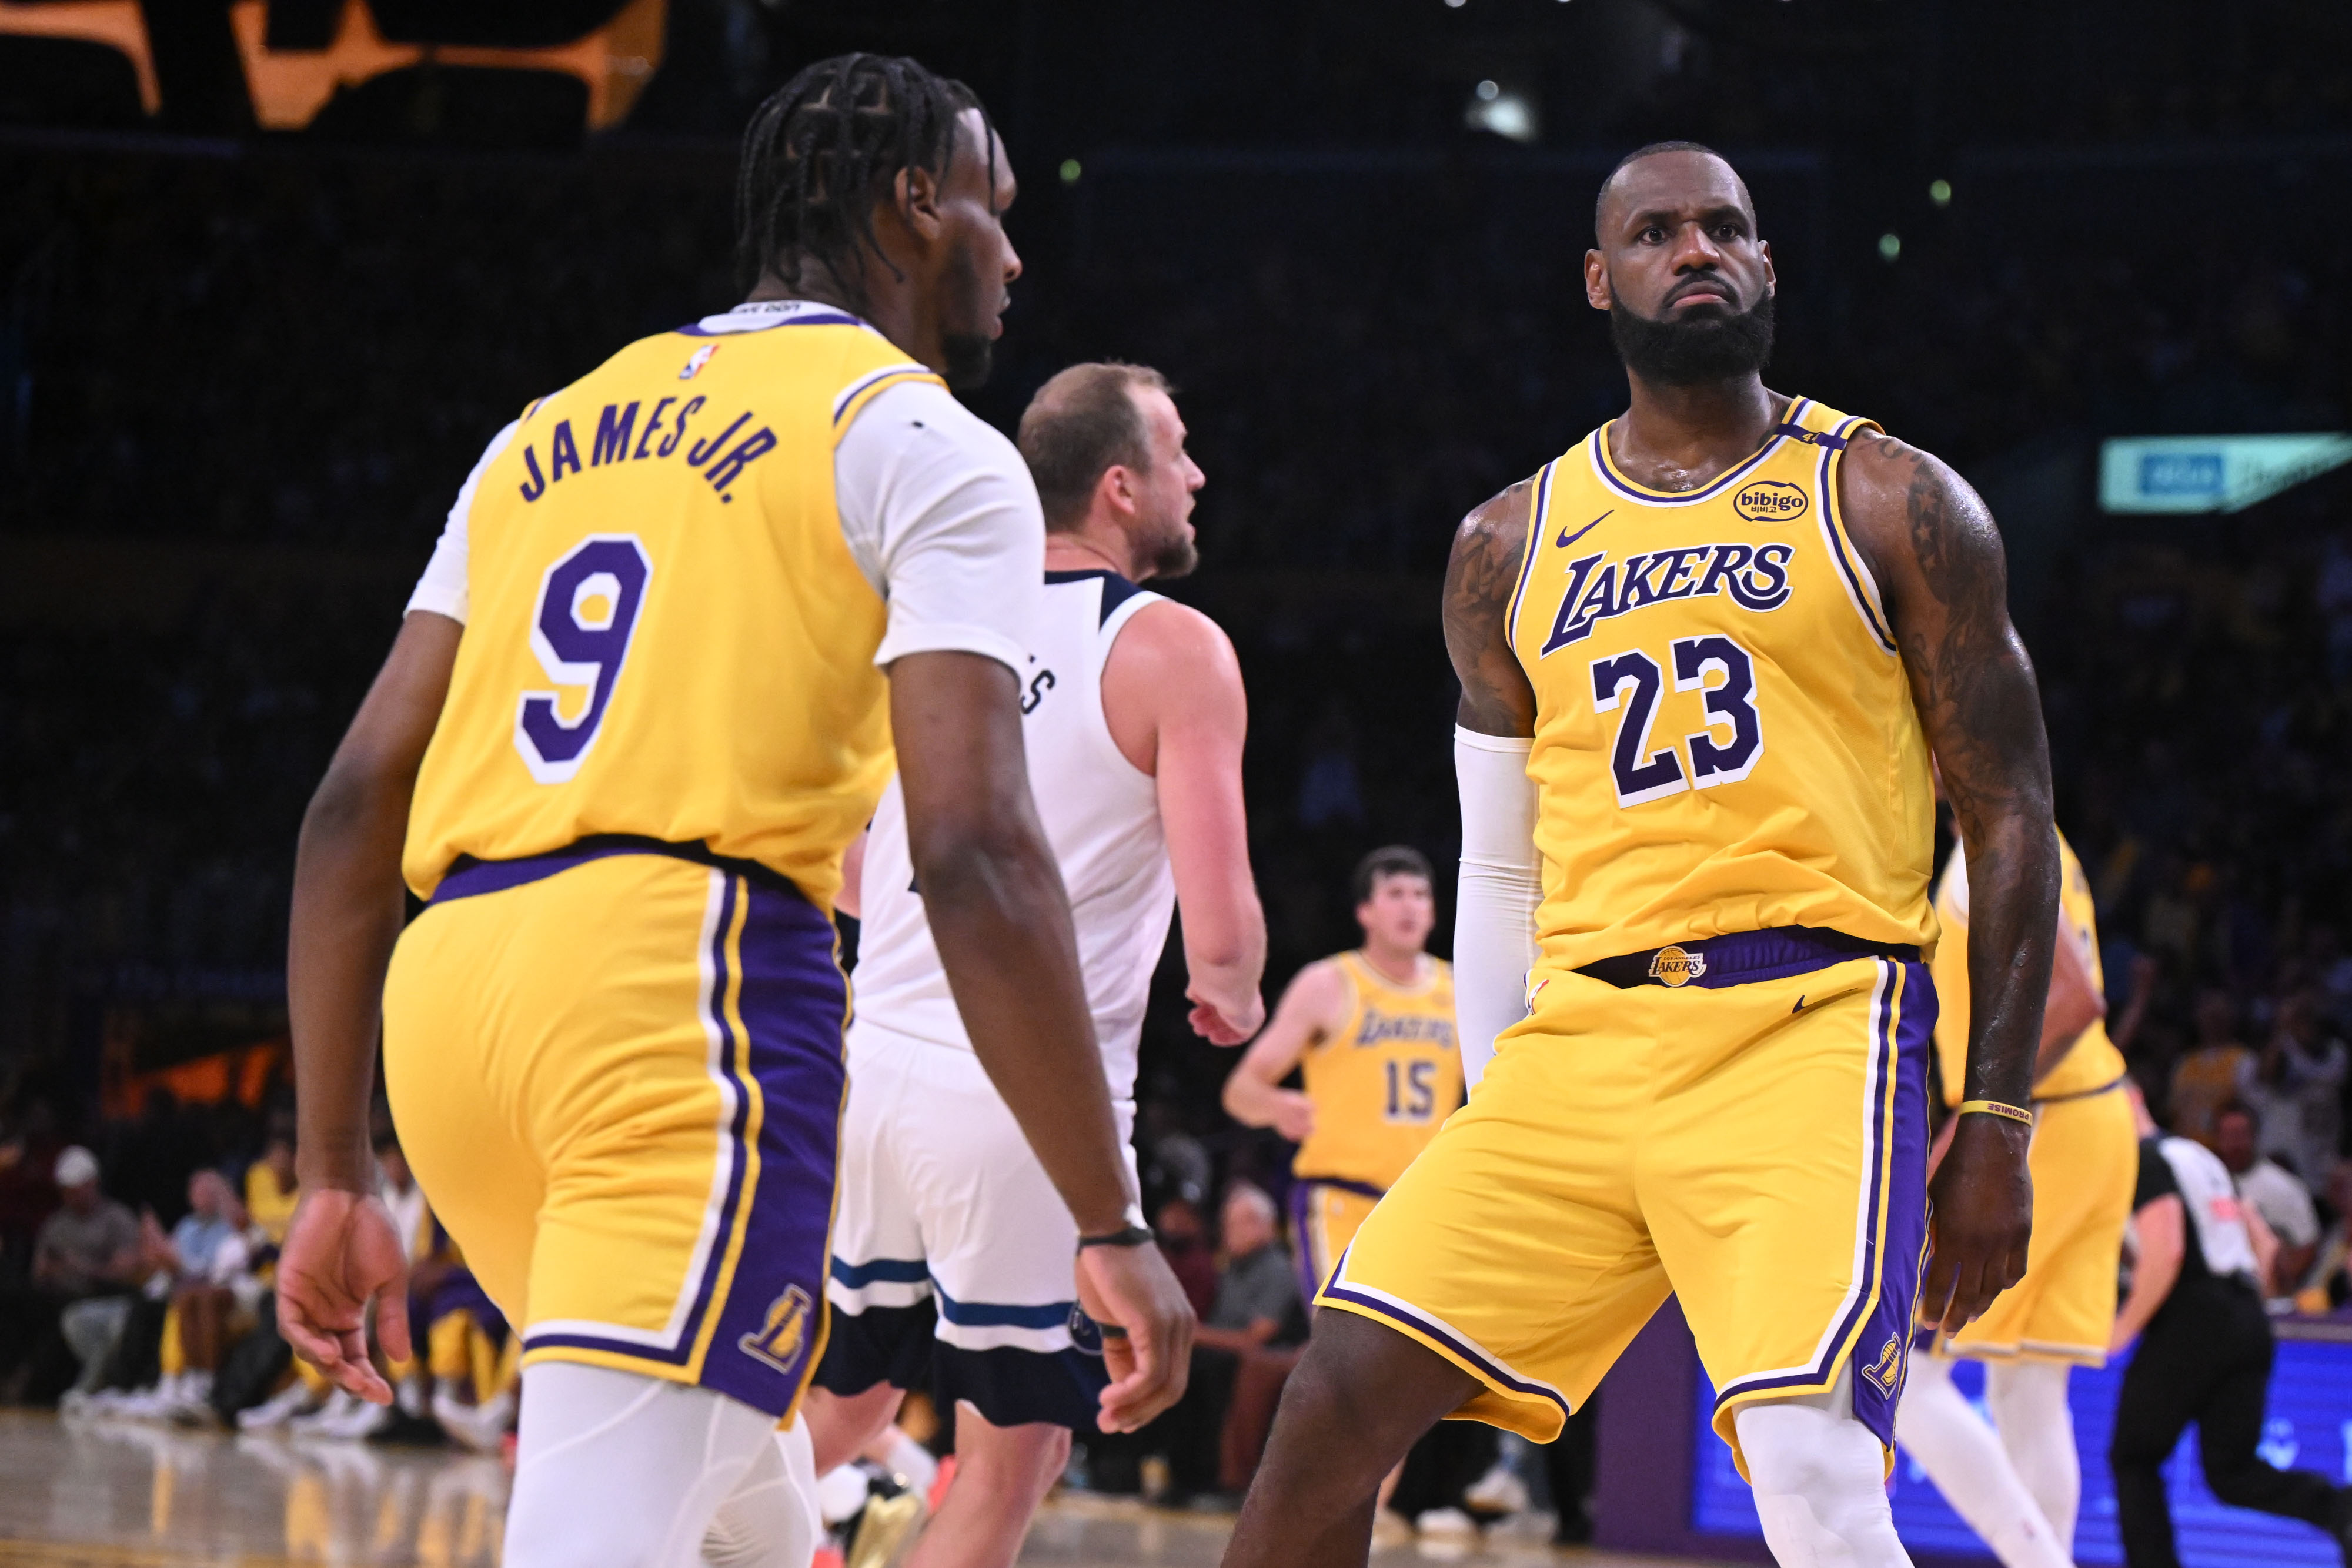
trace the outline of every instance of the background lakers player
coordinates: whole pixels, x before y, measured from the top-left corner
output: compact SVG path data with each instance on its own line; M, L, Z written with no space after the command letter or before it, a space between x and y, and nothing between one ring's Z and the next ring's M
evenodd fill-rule
M387 1353L405 1355L404 1259L375 1189L366 1133L380 1015L389 1089L415 1170L481 1282L525 1340L523 1414L504 1559L509 1565L805 1564L813 1544L778 1438L821 1349L847 998L829 915L845 848L873 811L895 753L931 930L975 1051L1077 1224L1079 1296L1116 1339L1101 1423L1139 1426L1181 1394L1192 1314L1140 1218L1093 1033L1066 895L1026 784L1018 677L1043 572L1043 516L1019 454L946 392L982 376L1018 261L1002 226L1013 183L1003 152L971 92L909 60L850 55L808 67L763 105L747 132L740 190L746 304L628 346L501 432L468 482L395 644L309 809L298 858L289 970L303 1192L278 1270L278 1316L289 1342L352 1392L388 1396L367 1360L362 1314L373 1303ZM402 876L430 906L403 931Z
M2022 1274L2032 1213L2026 1113L2056 921L2057 865L2045 744L2032 668L2007 617L2000 540L1980 500L1941 463L1816 403L1766 389L1775 273L1743 181L1706 148L1666 142L1633 153L1603 184L1584 280L1628 367L1629 412L1465 519L1450 563L1444 617L1457 675L1465 895L1454 948L1465 1038L1500 1034L1477 1089L1367 1220L1330 1282L1226 1562L1244 1565L1361 1563L1377 1481L1432 1418L1461 1415L1549 1439L1670 1291L1679 1293L1718 1397L1716 1425L1753 1483L1767 1540L1781 1563L1903 1564L1883 1488L1927 1224L1926 1066L1935 1007L1921 950L1933 943L1931 745L1968 845L1973 1015L1961 1124L1937 1178L1926 1313L1956 1330Z
M1424 856L1408 846L1387 846L1366 854L1354 873L1355 915L1366 938L1361 947L1305 966L1286 988L1270 1023L1225 1081L1222 1103L1245 1126L1271 1126L1297 1144L1289 1209L1303 1299L1311 1301L1371 1208L1463 1101L1451 967L1423 951L1434 922L1433 871ZM1410 1523L1385 1511L1376 1513L1375 1538L1386 1542L1410 1535ZM1402 1472L1392 1469L1381 1485L1378 1506L1386 1511ZM1302 1090L1280 1086L1294 1067L1303 1069Z
M1462 1102L1451 967L1423 951L1435 917L1431 867L1417 850L1391 845L1368 853L1354 874L1355 915L1366 938L1361 948L1307 964L1288 983L1269 1023L1228 1076L1222 1095L1226 1111L1245 1126L1271 1126L1297 1144L1290 1208L1304 1299L1312 1300L1366 1214ZM1281 1080L1303 1065L1303 1089L1285 1090Z

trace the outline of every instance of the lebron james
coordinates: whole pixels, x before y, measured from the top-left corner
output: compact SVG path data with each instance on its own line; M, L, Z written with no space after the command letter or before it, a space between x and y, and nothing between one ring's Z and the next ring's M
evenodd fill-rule
M1478 1087L1366 1220L1320 1292L1313 1343L1292 1380L1227 1564L1362 1563L1378 1480L1434 1418L1480 1419L1548 1442L1670 1291L1679 1296L1717 1397L1714 1424L1753 1486L1768 1543L1783 1565L1904 1565L1883 1490L1915 1312L1958 1329L2023 1273L2031 1219L2028 1103L2055 931L2058 872L2044 737L2032 667L2006 614L2002 546L1982 502L1949 468L1854 416L1764 386L1777 277L1745 183L1726 161L1695 143L1659 143L1629 156L1602 185L1585 291L1609 319L1632 389L1628 411L1468 516L1456 535L1444 596L1447 643L1463 687L1456 750L1465 831L1456 985L1462 1039ZM1925 1081L1933 1022L1932 758L1967 843L1970 1034L1958 1133L1929 1195Z

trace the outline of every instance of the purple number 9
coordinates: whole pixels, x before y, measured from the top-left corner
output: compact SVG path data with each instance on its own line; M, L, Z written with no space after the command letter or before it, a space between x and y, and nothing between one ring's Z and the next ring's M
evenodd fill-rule
M550 680L562 687L590 688L585 710L573 719L562 717L560 692L527 692L520 697L514 742L534 779L544 784L565 782L575 775L595 741L631 643L653 566L639 538L630 534L593 535L552 564L544 574L530 632L531 647Z

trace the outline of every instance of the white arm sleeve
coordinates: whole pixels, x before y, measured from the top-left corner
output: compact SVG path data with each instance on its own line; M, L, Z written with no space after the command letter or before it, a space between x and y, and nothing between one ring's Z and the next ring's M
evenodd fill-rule
M1526 978L1536 956L1535 915L1541 898L1540 858L1534 839L1538 792L1527 772L1531 740L1479 734L1456 727L1454 749L1462 825L1454 967L1458 1037L1466 1083L1475 1085L1492 1057L1496 1036L1527 1015Z
M406 606L406 612L428 611L465 623L469 609L469 585L467 573L468 517L478 486L486 468L505 449L519 427L519 422L510 422L496 434L463 484L425 569Z
M862 571L888 602L888 623L875 662L883 667L911 653L949 650L980 653L1023 673L1043 591L1044 525L1034 481L1014 445L932 382L908 382L887 388L862 409L835 451L836 495L844 537Z

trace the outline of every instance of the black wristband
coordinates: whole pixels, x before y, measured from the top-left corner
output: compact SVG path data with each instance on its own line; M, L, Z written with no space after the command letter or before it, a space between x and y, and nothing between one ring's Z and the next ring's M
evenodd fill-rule
M1081 1236L1076 1246L1079 1251L1097 1246L1128 1248L1138 1247L1152 1243L1155 1239L1154 1232L1147 1226L1129 1224L1117 1231L1095 1236Z

